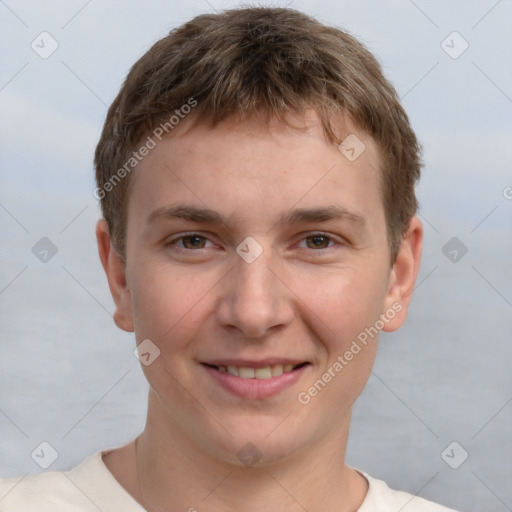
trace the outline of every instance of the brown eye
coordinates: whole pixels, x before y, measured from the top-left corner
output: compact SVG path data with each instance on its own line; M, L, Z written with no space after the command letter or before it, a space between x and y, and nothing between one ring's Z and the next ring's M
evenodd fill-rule
M330 238L324 235L311 235L313 236L306 237L307 243L308 248L317 249L323 249L328 247L331 240ZM308 242L311 241L311 243Z
M180 238L183 240L183 246L188 249L199 249L204 248L205 240L205 238L201 236L197 235L191 235Z
M206 248L207 238L201 235L194 233L182 236L168 242L165 246L171 247L175 247L179 250L187 250L202 249Z

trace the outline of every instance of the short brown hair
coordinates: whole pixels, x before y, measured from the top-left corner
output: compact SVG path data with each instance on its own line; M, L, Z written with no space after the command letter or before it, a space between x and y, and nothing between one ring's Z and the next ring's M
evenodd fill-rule
M108 224L114 246L124 258L130 171L119 173L138 143L177 109L195 99L197 106L194 113L201 122L211 122L212 126L231 115L276 117L285 123L287 113L302 113L313 108L319 115L325 135L332 142L340 143L333 127L334 114L348 114L355 124L374 139L381 153L382 190L392 264L395 259L405 231L418 206L414 188L420 176L420 147L393 86L386 80L376 59L361 43L344 31L325 25L298 11L286 8L251 7L227 10L217 14L203 14L175 29L156 43L132 67L120 91L109 110L95 154L96 178L103 215Z

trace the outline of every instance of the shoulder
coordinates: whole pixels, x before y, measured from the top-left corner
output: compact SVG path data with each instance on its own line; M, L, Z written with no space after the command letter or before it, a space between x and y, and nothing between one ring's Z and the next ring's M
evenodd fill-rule
M41 512L52 511L59 512L69 508L70 504L76 505L75 510L80 511L91 511L91 502L87 503L87 498L80 490L80 483L75 483L74 474L77 469L87 468L94 471L95 467L95 455L86 459L76 468L68 472L62 471L49 471L37 474L27 474L20 477L0 479L0 509L4 512L22 512L36 509Z
M3 512L21 512L27 510L35 510L35 507L42 512L50 511L50 507L57 512L62 510L61 505L69 504L71 499L76 499L75 493L72 487L72 483L66 479L64 472L48 472L34 475L27 474L20 477L0 479L0 507Z
M5 512L32 512L36 510L40 512L67 512L71 509L75 512L96 512L100 509L105 512L122 510L126 512L139 512L143 511L121 486L103 463L102 458L102 452L97 452L84 460L77 466L69 471L49 471L38 474L27 474L20 477L0 479L0 511Z
M362 471L358 470L368 480L369 486L367 495L363 503L357 512L454 512L458 512L454 510L412 494L406 492L391 489L384 481L374 478Z

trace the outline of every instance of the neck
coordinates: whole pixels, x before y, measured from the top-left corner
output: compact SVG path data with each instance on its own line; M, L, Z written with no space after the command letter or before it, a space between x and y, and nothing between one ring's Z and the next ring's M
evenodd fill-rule
M135 463L138 476L138 499L148 512L162 512L170 509L172 503L172 510L226 512L242 510L246 512L254 512L270 508L282 512L311 511L315 510L345 512L356 511L367 493L367 483L363 476L348 467L344 463L350 418L346 418L346 426L336 435L320 441L272 465L247 467L234 465L214 457L201 447L191 443L189 436L167 424L149 407L146 428L136 441L135 452Z

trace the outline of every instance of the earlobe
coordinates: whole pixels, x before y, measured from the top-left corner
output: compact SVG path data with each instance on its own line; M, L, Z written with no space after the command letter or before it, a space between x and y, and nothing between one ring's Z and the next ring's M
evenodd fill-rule
M402 326L406 319L408 309L414 288L419 269L420 264L423 240L423 227L419 218L415 216L410 221L402 242L395 262L391 273L388 291L385 302L385 310L383 313L394 311L389 315L389 320L386 324L383 330L389 332L397 330Z
M99 255L101 262L106 274L109 286L115 305L115 311L113 315L114 322L119 328L128 332L133 332L134 330L131 296L126 279L126 267L125 263L112 244L107 223L104 219L100 219L97 224L96 229L96 235Z

